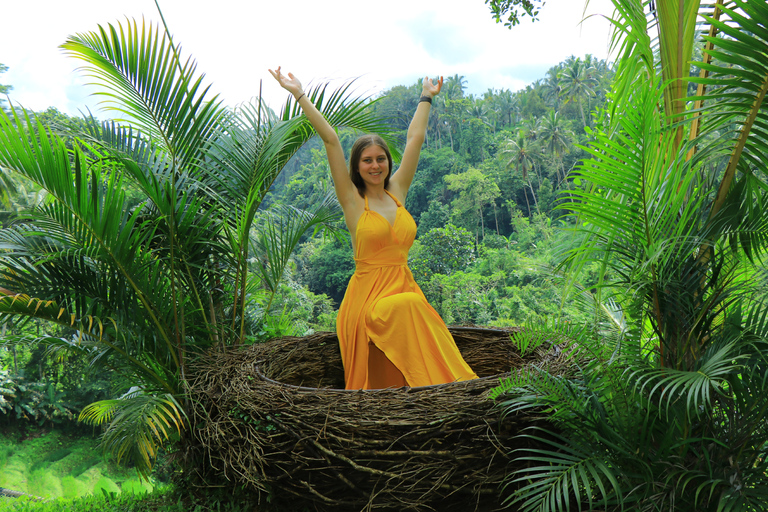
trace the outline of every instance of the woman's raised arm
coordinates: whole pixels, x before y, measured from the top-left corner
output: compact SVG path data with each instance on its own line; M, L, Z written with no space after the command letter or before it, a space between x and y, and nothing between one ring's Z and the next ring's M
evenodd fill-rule
M435 84L429 77L424 77L422 84L422 92L417 108L408 129L406 143L400 167L390 180L390 187L393 193L398 196L404 202L409 188L416 172L421 149L425 139L432 99L441 91L444 77L440 77Z
M337 197L343 209L355 199L356 189L349 176L342 148L337 133L306 95L303 90L300 82L291 72L286 76L281 73L281 66L275 71L270 69L269 71L282 87L292 94L315 130L324 143Z

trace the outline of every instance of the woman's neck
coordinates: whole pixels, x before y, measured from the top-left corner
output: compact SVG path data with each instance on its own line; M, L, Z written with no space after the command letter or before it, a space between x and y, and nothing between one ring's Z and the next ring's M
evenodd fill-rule
M367 197L379 200L389 196L388 195L383 185L379 187L374 187L366 186L364 193Z

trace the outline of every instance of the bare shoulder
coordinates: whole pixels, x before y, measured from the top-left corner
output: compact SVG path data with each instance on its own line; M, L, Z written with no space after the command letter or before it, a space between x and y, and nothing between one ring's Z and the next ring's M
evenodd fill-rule
M355 193L354 196L350 196L344 201L340 201L346 224L348 229L354 238L355 231L360 217L365 210L365 204L364 200L355 189Z
M364 200L360 195L357 189L350 179L339 183L334 182L336 195L340 205L345 212L348 210L353 210L357 208L364 209Z
M402 204L404 205L407 194L407 188L403 187L403 185L398 182L394 180L394 175L393 178L390 182L387 190Z

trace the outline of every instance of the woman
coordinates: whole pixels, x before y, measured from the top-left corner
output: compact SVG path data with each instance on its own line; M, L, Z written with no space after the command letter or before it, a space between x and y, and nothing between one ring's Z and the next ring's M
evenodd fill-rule
M417 167L421 146L424 141L432 98L441 91L442 76L436 84L424 77L421 98L408 130L406 145L398 172L392 174L392 157L386 144L378 135L365 135L356 141L350 153L350 168L348 172L339 138L335 131L304 93L300 81L290 73L286 77L279 68L269 71L283 88L292 94L324 143L335 189L353 244L356 266L338 313L337 328L347 389L375 389L406 386L415 387L478 378L463 359L440 316L428 303L407 266L407 256L416 234L416 223L403 206Z

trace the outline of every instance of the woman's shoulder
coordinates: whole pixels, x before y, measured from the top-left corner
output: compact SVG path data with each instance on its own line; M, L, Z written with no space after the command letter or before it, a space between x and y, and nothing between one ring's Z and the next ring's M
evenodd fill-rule
M398 183L391 180L389 186L386 190L389 195L399 203L399 206L404 206L407 193L407 189L403 191L403 187Z
M351 198L344 203L341 204L342 210L344 214L345 219L349 220L352 219L356 221L365 210L365 199L359 196L356 198Z

